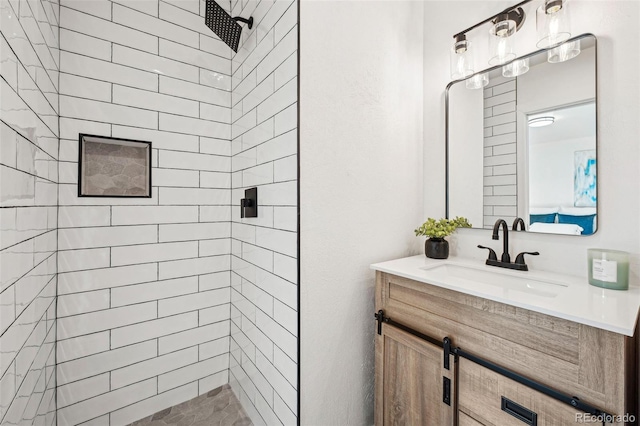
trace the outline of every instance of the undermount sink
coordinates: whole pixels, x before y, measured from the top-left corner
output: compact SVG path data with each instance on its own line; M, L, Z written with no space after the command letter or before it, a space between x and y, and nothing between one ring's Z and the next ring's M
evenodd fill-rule
M567 285L560 282L532 276L526 272L515 272L496 268L490 271L486 269L488 267L478 266L479 267L450 263L440 264L421 268L429 273L431 278L453 285L471 287L479 285L496 287L506 292L512 292L523 293L545 297L557 297Z

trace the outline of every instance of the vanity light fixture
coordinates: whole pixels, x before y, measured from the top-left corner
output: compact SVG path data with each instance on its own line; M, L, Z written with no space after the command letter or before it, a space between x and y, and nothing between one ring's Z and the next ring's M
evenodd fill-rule
M537 47L542 48L548 48L559 45L567 40L571 37L569 15L565 0L545 0L543 5L538 8L536 12L537 43Z
M451 76L453 80L459 80L471 77L466 84L466 88L481 88L487 85L489 80L487 74L474 75L472 53L469 42L466 37L467 33L476 28L487 23L491 22L490 37L490 51L493 57L488 61L492 65L500 65L508 63L516 58L513 46L513 36L521 27L525 20L525 13L521 6L533 0L525 0L454 35L454 43L450 53ZM514 65L521 74L528 70L528 65Z
M532 118L528 120L528 126L531 127L541 127L548 126L554 123L555 119L553 116L542 116L540 117Z
M451 76L452 80L460 80L466 78L474 73L473 68L473 53L470 49L470 43L466 38L466 34L461 34L455 37L455 41L450 53Z

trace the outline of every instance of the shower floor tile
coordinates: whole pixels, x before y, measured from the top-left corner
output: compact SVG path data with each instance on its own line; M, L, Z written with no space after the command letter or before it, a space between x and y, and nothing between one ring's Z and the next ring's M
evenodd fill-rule
M163 410L131 424L131 426L163 426L167 425L178 426L251 426L252 424L229 385L224 385L196 398Z

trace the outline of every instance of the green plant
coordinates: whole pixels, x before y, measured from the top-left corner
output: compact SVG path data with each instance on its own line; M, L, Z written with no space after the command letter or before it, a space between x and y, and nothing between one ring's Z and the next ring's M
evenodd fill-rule
M438 221L433 218L428 218L426 222L414 230L416 236L426 236L430 238L443 238L455 232L457 228L471 228L472 226L465 217L457 217L454 219L449 219L443 218Z

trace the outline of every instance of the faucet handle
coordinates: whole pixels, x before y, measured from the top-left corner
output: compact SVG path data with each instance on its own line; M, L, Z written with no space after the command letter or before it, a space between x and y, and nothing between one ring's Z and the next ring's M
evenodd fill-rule
M524 255L534 255L536 256L540 254L540 253L536 251L537 252L523 252L518 254L515 261L515 264L525 265Z
M478 245L477 247L482 249L486 249L490 251L489 252L488 260L493 260L497 261L497 257L496 253L492 248L483 246L482 245Z

